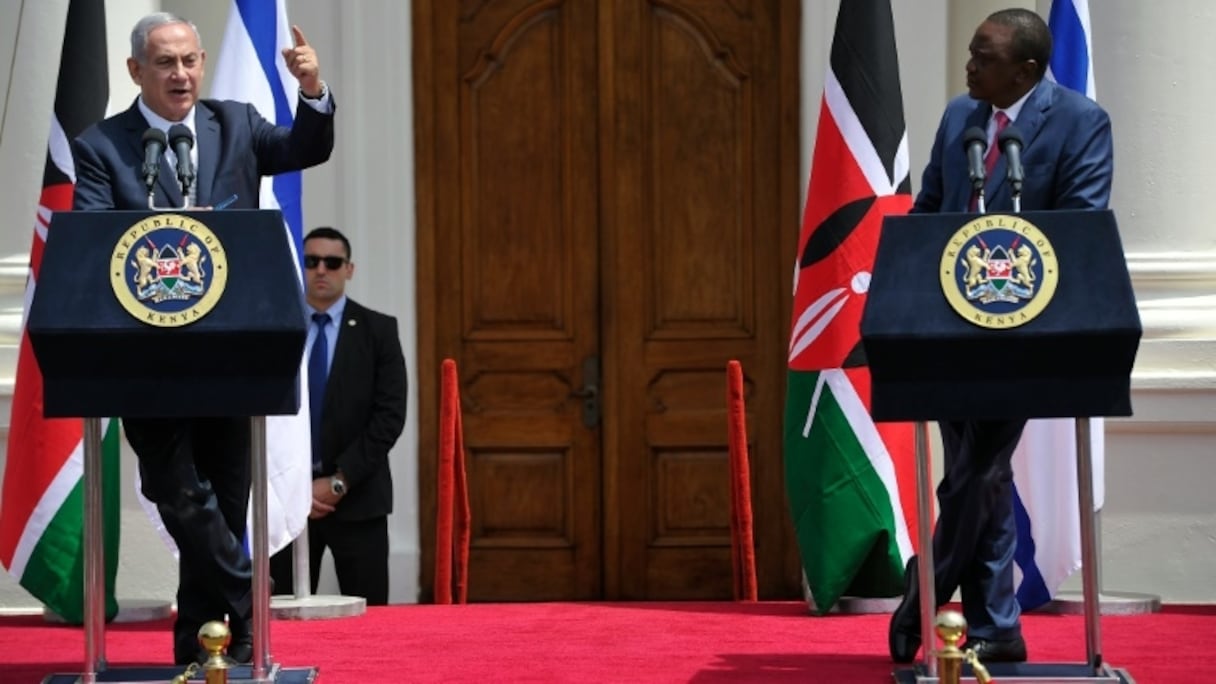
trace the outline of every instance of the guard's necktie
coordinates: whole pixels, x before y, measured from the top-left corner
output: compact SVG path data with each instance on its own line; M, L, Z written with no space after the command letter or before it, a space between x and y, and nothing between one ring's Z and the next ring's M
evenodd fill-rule
M320 447L321 427L321 417L328 372L328 344L326 328L331 319L328 313L313 313L312 318L316 326L316 333L311 350L308 364L309 384L309 397L311 424L312 466L315 473L321 470L321 451Z
M999 136L1004 129L1009 125L1010 121L1009 117L1002 111L995 111L994 118L996 125L995 132L989 145L985 158L986 177L991 175L996 165L1000 152Z

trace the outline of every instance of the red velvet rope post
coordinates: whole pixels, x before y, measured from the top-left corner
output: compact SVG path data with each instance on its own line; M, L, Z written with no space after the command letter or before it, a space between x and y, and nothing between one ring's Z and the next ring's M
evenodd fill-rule
M452 604L452 583L454 491L455 483L454 471L455 453L458 444L459 404L455 362L451 359L446 359L442 362L438 466L435 567L434 586L434 599L436 604Z
M463 438L462 416L457 388L457 396L454 402L456 416L455 425L455 446L453 450L454 460L455 527L457 563L455 582L456 590L456 601L461 604L467 603L469 550L471 531L471 519ZM453 364L453 376L455 379L455 369Z
M753 522L751 505L750 476L742 370L738 360L731 360L728 364L728 384L727 393L728 415L728 432L731 478L731 526L734 596L736 600L757 601L757 585L753 536Z

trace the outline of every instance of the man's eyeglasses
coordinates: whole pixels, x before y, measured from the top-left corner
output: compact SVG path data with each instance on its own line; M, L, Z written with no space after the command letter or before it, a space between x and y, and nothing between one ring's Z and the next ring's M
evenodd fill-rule
M342 267L346 262L345 257L335 256L304 255L304 264L307 269L315 269L323 262L327 270L336 270Z

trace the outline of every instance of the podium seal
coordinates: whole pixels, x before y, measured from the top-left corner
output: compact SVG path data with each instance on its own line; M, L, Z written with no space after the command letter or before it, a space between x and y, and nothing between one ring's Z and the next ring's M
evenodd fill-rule
M228 268L224 248L213 232L198 219L176 214L159 214L148 217L129 227L118 240L111 255L110 279L115 296L128 313L144 323L159 327L180 327L194 323L212 310L222 295L226 284Z
M961 227L951 236L942 254L939 273L943 292L952 309L972 324L989 329L1009 329L1024 325L1038 316L1052 300L1058 283L1059 271L1053 246L1041 230L1020 216L992 214L978 216Z

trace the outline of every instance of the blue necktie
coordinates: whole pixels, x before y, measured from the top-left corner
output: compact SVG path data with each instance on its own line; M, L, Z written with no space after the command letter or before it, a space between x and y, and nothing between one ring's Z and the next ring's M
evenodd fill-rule
M328 344L326 328L331 319L328 313L313 313L312 318L317 327L316 334L311 350L308 364L312 447L312 465L314 473L321 471L321 417L328 372Z

